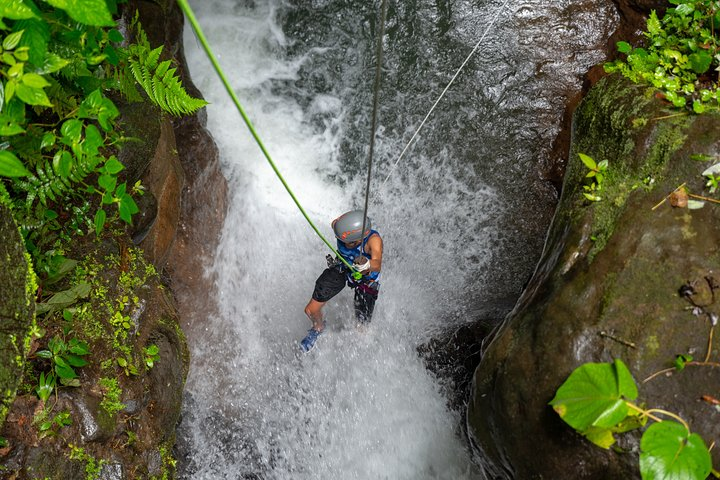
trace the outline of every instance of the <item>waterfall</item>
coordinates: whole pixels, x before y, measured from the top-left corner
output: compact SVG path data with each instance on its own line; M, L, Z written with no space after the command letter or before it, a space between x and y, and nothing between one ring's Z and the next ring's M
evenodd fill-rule
M195 327L190 343L192 358L181 431L191 451L181 476L194 479L483 479L460 429L465 413L451 410L439 381L425 367L416 349L434 334L476 319L478 313L507 309L520 290L541 250L543 233L555 194L535 173L556 133L559 121L565 99L552 95L566 84L577 87L580 72L601 59L601 53L567 43L567 59L562 47L529 48L527 35L548 35L547 22L553 23L554 39L604 35L610 27L597 18L612 17L611 2L587 2L597 10L579 18L559 15L574 3L527 1L509 8L409 153L385 185L382 181L417 125L502 2L440 2L419 0L391 5L388 18L383 85L370 217L385 241L380 295L370 329L358 331L352 311L352 293L348 288L325 306L326 331L311 354L300 354L298 343L310 325L303 313L328 252L296 208L256 146L188 28L184 46L194 80L209 101L208 126L220 148L222 167L229 184L229 209L215 263L208 268L217 279L217 312ZM349 209L362 208L368 144L376 5L363 1L198 0L191 3L221 63L274 160L314 222L332 240L330 221ZM545 85L538 79L537 64L545 68ZM517 260L518 249L528 254Z

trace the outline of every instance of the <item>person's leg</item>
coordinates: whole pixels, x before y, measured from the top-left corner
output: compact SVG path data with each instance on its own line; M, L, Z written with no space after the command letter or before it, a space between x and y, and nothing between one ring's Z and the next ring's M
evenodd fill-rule
M375 302L377 299L378 294L370 291L359 286L355 289L354 302L356 320L361 324L366 324L370 322L374 309Z
M320 302L314 299L311 299L305 308L305 313L312 323L312 328L319 332L323 331L324 325L322 319L322 309L326 302Z
M322 309L327 302L341 291L345 285L346 277L344 273L335 268L327 268L320 276L317 280L315 286L311 299L305 308L305 313L312 324L312 328L319 332L323 330L324 326Z

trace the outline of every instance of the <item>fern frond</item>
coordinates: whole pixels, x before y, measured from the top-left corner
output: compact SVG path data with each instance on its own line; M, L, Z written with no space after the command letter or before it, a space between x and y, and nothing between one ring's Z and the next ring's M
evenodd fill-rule
M155 72L155 74L159 77L164 77L164 76L171 64L171 60L165 60L159 64ZM172 69L173 72L176 69Z
M131 103L139 102L143 100L136 87L136 83L134 80L134 75L126 69L116 69L114 72L115 83L113 87L116 89Z
M48 159L43 159L34 167L35 173L25 178L11 179L13 191L25 193L24 205L27 210L31 210L36 201L46 207L49 201L57 202L78 195L77 184L82 182L90 175L95 172L98 162L98 157L82 155L81 158L73 157L73 162L68 175L64 176L59 174Z
M163 46L151 49L141 25L138 22L135 26L137 32L136 37L137 43L127 48L127 65L132 75L148 96L149 100L164 111L176 116L180 116L193 113L207 104L205 100L192 97L187 93L176 73L177 69L171 67L171 60L159 61L163 50Z
M144 62L144 66L149 70L153 70L158 66L158 62L163 49L162 45L152 50L151 50L145 58Z

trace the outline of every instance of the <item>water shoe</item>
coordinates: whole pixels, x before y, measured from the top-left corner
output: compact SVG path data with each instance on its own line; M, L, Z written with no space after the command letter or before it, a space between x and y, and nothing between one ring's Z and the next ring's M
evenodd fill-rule
M306 336L300 343L300 347L303 352L307 353L312 350L318 338L322 333L322 331L315 330L313 327L308 332Z

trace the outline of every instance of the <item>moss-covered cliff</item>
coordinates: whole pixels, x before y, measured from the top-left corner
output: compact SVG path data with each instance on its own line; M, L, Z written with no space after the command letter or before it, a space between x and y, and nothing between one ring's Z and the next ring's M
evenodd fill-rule
M92 231L57 246L55 251L70 260L66 276L42 292L43 300L52 304L52 294L72 289L71 300L58 298L54 307L44 306L37 330L33 328L36 286L25 287L28 270L21 238L7 211L0 204L0 358L0 380L3 394L0 406L0 478L82 479L87 478L140 479L175 478L173 451L189 355L175 299L166 285L170 275L184 275L173 286L182 286L184 299L198 287L202 266L214 248L224 213L225 183L219 171L216 148L204 126L204 113L173 120L148 103L124 104L118 99L122 128L133 141L125 143L118 155L126 167L122 174L129 185L140 179L147 191L138 201L141 211L130 228L111 226L97 239ZM137 12L153 46L164 44L164 57L173 60L188 90L198 95L187 74L182 51L182 15L174 0L132 0L122 5L120 24L126 26ZM38 389L63 358L42 353L60 344L89 352L82 355L85 366L76 358L74 386L61 386L59 377L48 400L39 399ZM194 229L198 216L203 216L203 228ZM37 335L34 339L27 334L31 328Z
M0 321L0 426L4 422L9 407L14 401L25 363L25 358L29 348L31 331L34 324L35 301L33 296L36 286L33 274L29 266L18 229L7 207L0 202L0 261Z
M571 431L547 404L572 370L583 363L624 359L638 382L672 365L676 354L691 354L697 359L718 359L719 340L708 341L713 319L720 311L720 302L715 301L720 282L720 206L709 203L701 209L674 208L667 201L652 209L682 183L693 194L707 194L701 172L720 157L720 116L696 116L669 110L650 90L612 77L604 79L590 91L574 115L572 147L561 200L538 269L517 305L485 353L476 374L469 418L472 436L493 462L495 470L523 479L639 478L637 436L628 434L620 444L622 452L599 449ZM640 385L640 397L646 404L679 413L706 439L718 438L720 412L701 398L720 389L716 368L697 366L672 374L657 376ZM579 152L610 163L599 202L589 203L582 195L587 169L577 157ZM682 287L691 288L695 295L682 296L678 293Z

